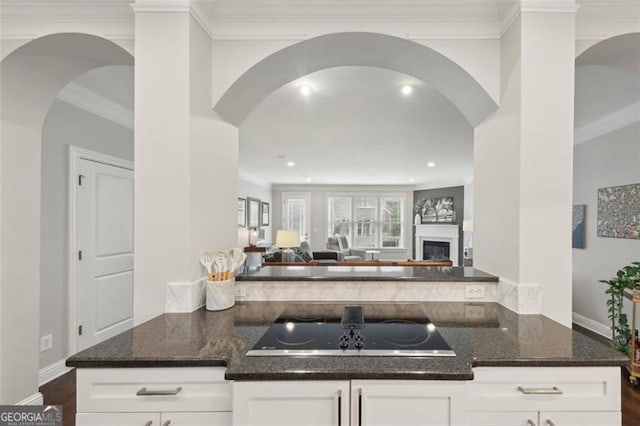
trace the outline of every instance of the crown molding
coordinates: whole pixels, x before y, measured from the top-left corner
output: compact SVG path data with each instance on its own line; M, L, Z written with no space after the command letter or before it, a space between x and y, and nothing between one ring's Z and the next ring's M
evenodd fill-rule
M599 119L575 129L574 136L575 144L580 144L630 125L640 122L640 101L626 107L605 116Z
M242 170L238 170L238 176L240 180L256 185L269 190L273 189L273 185L269 182L264 180Z
M58 99L125 127L134 130L134 115L133 111L98 94L76 83L71 82L61 90L57 96Z

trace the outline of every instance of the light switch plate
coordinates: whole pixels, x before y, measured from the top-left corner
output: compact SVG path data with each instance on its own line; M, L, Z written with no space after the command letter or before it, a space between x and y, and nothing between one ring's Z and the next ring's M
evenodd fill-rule
M47 334L49 335L42 336L40 339L40 352L43 352L52 348L53 344L52 338L52 334Z

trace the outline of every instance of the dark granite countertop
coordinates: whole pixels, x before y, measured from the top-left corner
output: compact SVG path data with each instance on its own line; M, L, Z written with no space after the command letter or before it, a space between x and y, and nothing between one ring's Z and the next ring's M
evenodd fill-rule
M374 261L371 266L267 266L240 274L236 277L236 281L388 281L449 282L485 282L494 283L499 281L498 277L470 267L412 267L390 266L376 266Z
M340 357L245 357L246 353L285 309L289 312L298 310L305 315L341 312L346 303L241 302L226 311L210 312L203 309L183 314L164 314L67 359L67 365L78 368L227 366L226 377L231 380L316 380L381 379L466 380L473 379L473 366L623 366L628 358L606 346L540 315L518 315L495 303L433 302L414 303L363 303L365 314L374 314L379 317L400 318L422 312L431 319L457 356L452 358Z

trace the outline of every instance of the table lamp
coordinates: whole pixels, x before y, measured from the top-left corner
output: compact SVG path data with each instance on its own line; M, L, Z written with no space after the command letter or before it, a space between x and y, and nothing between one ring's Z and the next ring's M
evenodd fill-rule
M283 262L294 262L294 252L291 248L300 246L299 232L296 230L278 230L277 232L275 245L278 247L283 249Z

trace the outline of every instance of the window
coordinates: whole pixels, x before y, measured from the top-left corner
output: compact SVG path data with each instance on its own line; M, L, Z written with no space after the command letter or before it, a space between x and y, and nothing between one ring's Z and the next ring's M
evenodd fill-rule
M347 236L350 246L362 248L371 247L389 247L402 248L404 244L404 230L403 223L404 197L391 195L378 196L370 195L329 195L328 200L328 236L338 234Z
M308 212L309 199L310 197L308 193L283 193L283 204L282 225L282 229L289 230L298 230L300 235L300 241L308 240L309 227Z

